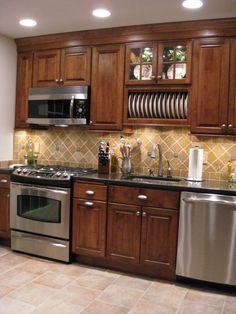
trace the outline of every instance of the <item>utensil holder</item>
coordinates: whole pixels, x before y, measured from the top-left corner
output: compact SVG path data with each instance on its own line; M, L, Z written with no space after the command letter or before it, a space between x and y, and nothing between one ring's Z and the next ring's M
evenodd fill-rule
M130 173L131 171L131 158L129 157L123 157L122 159L121 166L121 170L124 175L126 175Z
M98 173L103 174L109 174L109 167L110 161L109 159L105 162L98 161Z

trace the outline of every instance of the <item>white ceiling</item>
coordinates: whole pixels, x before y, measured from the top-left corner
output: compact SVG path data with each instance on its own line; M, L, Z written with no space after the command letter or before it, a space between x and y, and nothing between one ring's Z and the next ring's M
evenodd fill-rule
M0 0L0 33L12 38L16 38L64 32L104 28L132 25L193 20L232 17L236 17L236 0L204 0L204 6L197 10L188 10L183 8L181 4L182 0ZM98 7L104 7L110 10L112 14L109 18L103 19L97 19L91 15L92 10ZM18 23L19 19L31 17L37 20L38 24L36 28L27 29L20 26Z

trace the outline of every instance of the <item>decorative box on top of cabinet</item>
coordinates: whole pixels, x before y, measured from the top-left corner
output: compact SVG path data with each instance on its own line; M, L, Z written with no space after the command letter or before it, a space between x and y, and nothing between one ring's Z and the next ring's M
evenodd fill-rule
M82 85L90 85L91 53L91 48L87 47L70 47L72 48L56 49L52 49L37 51L34 53L33 74L33 87L50 87Z
M158 42L134 43L126 45L126 62L125 83L129 85L171 84L185 84L191 82L191 67L192 41L170 41L168 42Z
M222 38L206 38L202 39L199 39L194 42L194 54L193 58L194 62L193 89L193 93L191 113L191 133L208 134L214 134L225 135L236 134L236 93L235 89L236 83L236 39Z

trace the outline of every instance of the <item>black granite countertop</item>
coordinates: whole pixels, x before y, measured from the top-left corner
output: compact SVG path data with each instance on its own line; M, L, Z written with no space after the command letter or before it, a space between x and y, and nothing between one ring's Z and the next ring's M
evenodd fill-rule
M9 174L10 175L12 173L13 169L7 168L0 168L0 173L3 174Z
M189 191L210 193L223 194L227 194L236 195L236 183L229 183L228 181L206 180L202 182L193 182L187 181L183 178L178 182L157 180L153 179L132 179L132 177L125 177L118 174L111 174L107 175L103 174L99 174L95 173L97 174L84 175L81 177L75 177L74 180L95 181L99 181L107 184L122 185L147 188L153 188L173 190L180 191Z

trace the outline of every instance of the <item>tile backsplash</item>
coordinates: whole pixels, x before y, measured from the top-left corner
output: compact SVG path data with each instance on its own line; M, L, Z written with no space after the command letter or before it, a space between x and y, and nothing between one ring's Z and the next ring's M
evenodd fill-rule
M204 149L205 157L203 172L204 179L216 179L227 180L227 162L232 156L236 156L236 139L232 137L208 137L191 135L187 128L177 128L173 129L150 127L137 127L133 129L133 133L128 135L123 133L98 133L90 131L85 127L71 127L66 129L54 128L46 130L15 131L14 138L14 162L23 163L26 152L27 144L30 140L34 143L40 143L40 151L38 163L45 164L61 164L67 166L97 167L98 144L102 140L110 143L110 146L115 152L118 158L121 155L119 151L121 134L123 135L127 143L131 144L132 148L132 170L135 172L148 172L149 167L157 173L158 153L156 158L149 157L147 153L152 150L153 144L161 143L163 154L163 163L164 173L166 172L167 164L167 160L169 160L175 176L187 177L188 171L188 165L189 149L197 145ZM142 145L137 145L137 139L141 139Z

